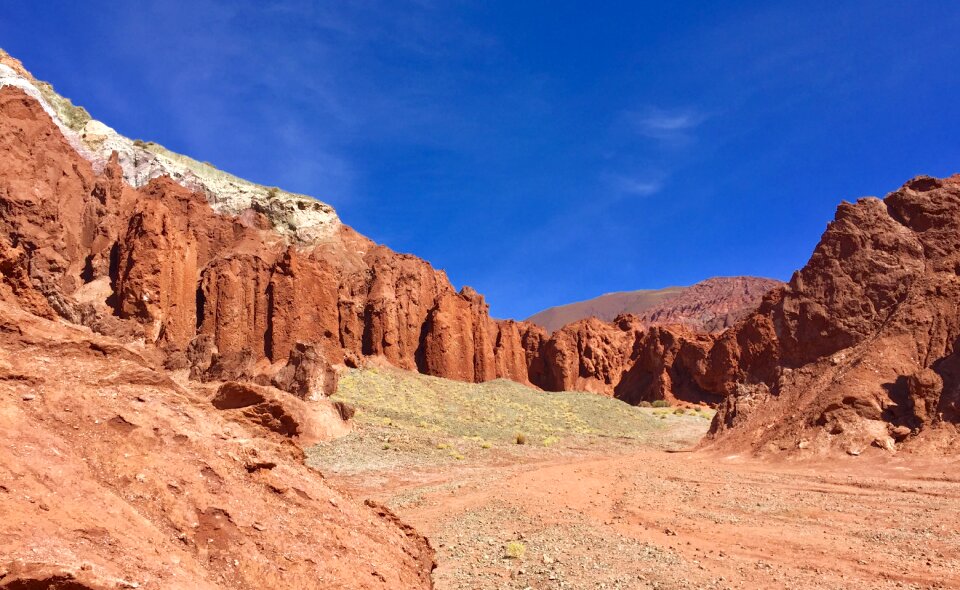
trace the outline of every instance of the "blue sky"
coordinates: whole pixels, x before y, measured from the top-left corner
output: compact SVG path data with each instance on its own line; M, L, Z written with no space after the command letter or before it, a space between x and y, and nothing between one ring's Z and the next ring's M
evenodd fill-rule
M39 77L127 136L157 142L258 182L316 196L335 206L346 223L399 251L412 252L443 268L457 287L468 284L485 294L496 317L523 317L547 307L614 291L688 284L715 275L750 274L784 279L804 264L840 200L887 193L917 174L948 175L960 171L960 9L955 2L858 1L836 2L472 2L442 1L74 2L4 2L0 24L0 44Z

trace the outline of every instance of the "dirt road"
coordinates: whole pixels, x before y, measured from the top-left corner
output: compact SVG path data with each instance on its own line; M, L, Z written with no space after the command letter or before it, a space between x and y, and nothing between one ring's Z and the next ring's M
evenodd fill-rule
M460 464L416 470L360 473L347 477L330 476L338 485L393 506L401 517L432 539L440 563L434 577L438 590L502 588L532 589L755 588L960 588L960 462L923 463L914 459L857 457L826 464L773 464L740 457L635 449L601 457L595 449L584 449L581 456L551 456L511 463L492 459L481 465Z
M502 381L471 386L397 371L352 372L335 397L360 406L353 434L309 451L310 464L322 471L331 484L383 503L433 541L439 565L433 576L438 590L525 589L833 589L960 588L960 458L932 461L871 448L858 457L844 456L821 462L771 462L740 456L667 451L693 447L708 429L710 412L670 408L637 408L591 394L547 394ZM530 436L526 445L513 444L513 434L521 430Z

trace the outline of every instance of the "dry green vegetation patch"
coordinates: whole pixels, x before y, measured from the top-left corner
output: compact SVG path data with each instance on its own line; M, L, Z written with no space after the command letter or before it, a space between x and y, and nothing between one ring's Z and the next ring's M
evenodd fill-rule
M631 444L682 447L695 443L707 429L714 412L708 409L641 408L595 394L576 392L546 392L501 379L479 384L464 383L390 368L353 369L341 377L339 387L331 399L352 404L357 411L353 419L355 431L346 437L312 448L308 453L310 463L324 471L349 472L394 468L422 463L451 462L488 458L492 453L529 456L546 451L558 452L576 446Z
M465 383L390 369L352 370L343 377L334 398L352 404L358 409L356 420L362 424L379 425L393 425L406 429L413 428L462 437L479 437L489 441L516 442L516 438L524 438L526 444L535 444L551 436L584 435L635 438L645 435L652 428L661 428L650 414L620 401L593 394L569 392L544 392L503 379L477 384Z

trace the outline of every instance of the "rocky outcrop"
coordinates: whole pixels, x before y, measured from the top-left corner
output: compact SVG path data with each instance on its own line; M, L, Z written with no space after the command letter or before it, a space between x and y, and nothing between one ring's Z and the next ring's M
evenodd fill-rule
M15 59L0 48L0 86L17 89L38 103L55 124L71 148L89 161L97 173L101 173L112 159L120 175L128 185L139 188L158 178L171 178L192 191L202 195L216 212L227 215L240 215L250 212L258 212L274 231L295 242L308 243L327 239L339 230L340 222L332 207L313 198L255 184L219 170L210 165L170 151L159 144L126 138L105 124L92 118L84 108L75 106L67 99L57 94L49 84L37 80Z
M212 201L217 184L193 185L185 175L130 182L126 151L101 158L75 128L90 129L91 120L0 54L0 442L7 451L0 456L0 556L0 586L31 588L183 587L192 588L310 587L325 588L432 588L433 551L426 540L380 508L365 506L327 486L320 474L304 465L304 446L347 433L351 408L322 399L337 386L332 364L349 352L340 342L339 289L367 272L348 251L348 231L338 224L314 236L320 206L277 196L233 214ZM276 222L286 218L307 224L280 231Z
M247 379L276 385L303 397L332 392L331 365L362 363L364 358L379 357L398 367L469 382L505 378L549 389L579 389L628 399L702 399L700 390L677 391L667 369L652 361L658 349L672 350L670 331L641 334L649 320L628 317L611 324L593 320L577 323L548 337L543 329L525 322L493 320L483 297L468 287L456 292L444 274L414 256L399 254L373 243L344 226L309 244L278 232L267 208L252 207L232 216L212 208L209 193L195 191L174 178L158 177L137 188L127 183L120 153L105 162L101 172L69 136L70 125L50 118L57 113L18 86L0 88L0 145L6 168L1 170L0 220L10 245L4 285L19 299L41 313L54 314L119 338L142 339L165 356L169 369L189 368L192 377L203 380Z
M702 334L681 326L658 326L646 328L644 322L633 316L623 315L610 324L593 318L565 326L541 344L542 375L531 373L534 384L551 391L576 390L612 396L634 404L644 401L667 400L671 402L715 403L721 400L724 394L715 390L712 374L707 371L712 351L722 349L714 346L716 338L708 334Z
M711 376L710 390L727 395L710 432L717 445L749 446L761 449L845 450L855 455L872 446L892 451L899 442L919 440L938 446L957 444L959 386L956 351L960 329L960 175L945 179L918 177L883 199L869 198L841 205L806 266L796 273L788 285L767 297L757 312L723 335L714 347L713 359L700 372Z
M168 369L189 369L192 377L205 381L243 379L272 384L306 398L332 392L331 366L376 357L402 368L469 382L505 378L550 389L579 389L631 400L693 396L673 391L664 369L651 360L658 349L672 350L670 331L643 336L643 328L664 318L683 323L687 317L706 318L695 302L671 315L623 319L611 324L593 320L576 323L548 337L544 330L527 322L493 320L483 297L468 287L456 291L444 274L418 258L377 245L342 224L323 221L312 204L275 190L264 197L257 186L224 176L154 146L126 140L38 82L6 55L0 55L0 147L5 163L0 172L0 224L8 244L4 285L11 295L39 313L62 318L128 341L142 340L164 356ZM709 280L702 289L716 296L695 298L714 311L728 313L731 286L711 288ZM738 286L744 301L754 293L754 281Z
M633 343L637 339L639 327L628 318L618 318L617 322L611 324L592 318L566 326L543 343L541 351L544 377L536 384L545 389L554 391L571 390L585 391L608 395L612 395L615 387L621 380L629 365Z
M317 350L315 346L298 343L290 352L287 364L272 378L272 384L278 388L293 394L302 399L313 401L332 395L336 390L338 378L337 374L321 352Z
M571 324L553 334L543 345L544 374L533 381L546 389L579 389L614 395L632 403L654 399L716 403L719 410L707 442L722 447L818 452L845 451L856 455L869 448L893 450L908 442L907 448L955 448L960 420L960 364L957 351L960 329L960 175L945 179L918 177L883 199L869 198L841 205L807 264L786 285L767 294L756 311L718 335L704 335L679 327L663 326L644 329L645 319L622 317L612 324L591 320Z

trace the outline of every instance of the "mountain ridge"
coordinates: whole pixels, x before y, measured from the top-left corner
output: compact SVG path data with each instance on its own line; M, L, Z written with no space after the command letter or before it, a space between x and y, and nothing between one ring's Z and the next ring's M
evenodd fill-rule
M590 299L552 307L532 315L524 320L543 327L548 333L552 333L566 325L591 316L611 323L618 315L629 314L636 315L649 325L662 324L680 324L708 332L720 331L730 326L757 306L765 293L784 283L773 279L744 276L721 276L708 279L686 287L676 286L658 289L610 292Z

